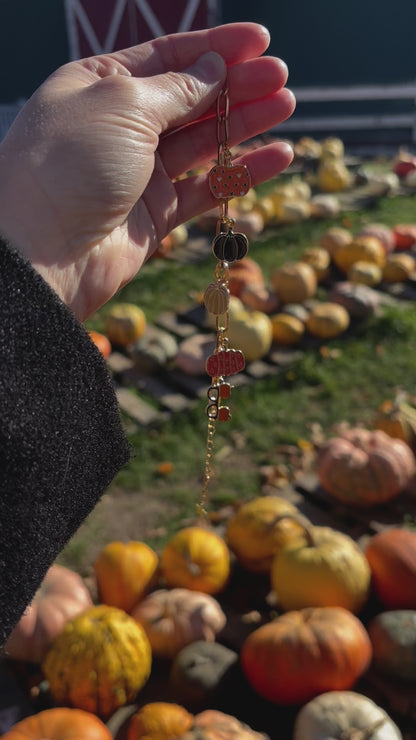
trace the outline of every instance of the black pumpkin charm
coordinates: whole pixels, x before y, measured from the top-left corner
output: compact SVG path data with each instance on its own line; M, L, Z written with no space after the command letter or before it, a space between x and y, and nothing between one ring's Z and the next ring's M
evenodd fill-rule
M219 233L214 239L212 246L213 252L217 259L222 261L231 262L241 259L246 256L248 249L248 240L246 235L242 233L234 233L231 228L228 231Z

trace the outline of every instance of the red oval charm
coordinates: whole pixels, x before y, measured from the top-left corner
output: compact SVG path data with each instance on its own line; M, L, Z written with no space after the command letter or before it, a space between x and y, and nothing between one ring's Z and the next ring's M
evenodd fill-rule
M209 173L208 180L211 193L217 198L222 198L226 199L234 197L244 196L250 190L251 184L250 174L246 165L215 165Z

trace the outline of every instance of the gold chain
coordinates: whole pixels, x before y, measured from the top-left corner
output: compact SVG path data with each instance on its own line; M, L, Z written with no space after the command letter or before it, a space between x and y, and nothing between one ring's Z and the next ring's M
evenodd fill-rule
M204 295L205 308L216 317L216 343L213 353L208 359L206 365L207 372L211 377L211 384L207 391L208 404L206 408L208 423L204 471L202 489L197 507L197 515L203 518L207 518L208 498L208 486L212 476L212 463L214 452L214 440L217 421L227 421L231 416L228 406L222 404L229 397L233 386L225 379L244 369L245 360L242 351L228 348L229 304L230 300L229 285L229 263L245 256L248 248L248 240L244 234L237 234L233 232L234 221L228 215L228 201L237 195L244 195L250 189L250 178L247 168L243 165L233 166L229 143L229 93L227 85L218 95L216 113L216 127L218 152L216 165L211 169L208 178L211 193L218 199L219 217L217 222L216 235L213 241L212 249L217 261L215 272L215 281L208 286Z

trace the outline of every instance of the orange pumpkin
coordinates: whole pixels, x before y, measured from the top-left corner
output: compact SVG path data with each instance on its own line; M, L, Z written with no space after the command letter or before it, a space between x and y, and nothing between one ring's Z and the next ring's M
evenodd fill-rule
M138 602L152 584L158 565L158 556L146 543L138 541L131 541L126 543L115 541L106 545L100 553L94 564L94 568L100 599L103 603L120 608L129 613Z
M393 235L395 247L396 250L406 250L411 248L416 242L416 224L412 224L402 223L403 224L398 224L393 227Z
M93 342L100 351L106 359L111 353L112 349L111 344L108 338L103 334L99 332L95 331L90 331L89 334L90 337Z
M265 282L263 272L259 264L247 256L243 259L232 263L229 270L229 281L228 285L230 293L233 296L239 297L243 289L247 285L264 287Z
M81 577L76 573L60 565L53 565L46 574L31 603L10 635L5 646L8 655L13 659L36 663L42 662L50 646L55 638L62 630L66 622L84 611L92 605L92 600L90 594Z
M416 532L407 529L393 528L378 533L372 537L365 551L365 555L369 563L372 574L372 579L375 592L384 606L390 609L416 609Z
M408 445L399 439L394 439L380 430L371 430L352 428L340 435L330 439L321 446L318 455L317 471L321 485L331 496L344 503L364 508L383 503L396 497L406 486L413 476L415 469L415 459Z
M112 740L112 735L102 720L93 714L80 709L57 707L47 709L27 717L14 725L9 731L2 735L2 740L56 740L73 740L78 737L84 740Z
M194 717L185 708L175 703L159 701L147 703L130 717L127 727L127 740L171 740L178 738L192 726Z
M341 607L321 607L291 611L256 629L246 639L241 650L241 660L243 671L254 690L267 700L281 704L300 704L325 691L350 689L370 665L372 654L371 642L363 625L351 612Z
M305 300L314 296L317 289L317 282L316 273L312 266L305 262L300 261L287 263L273 272L272 277L272 281L273 287L278 297L283 304L288 303L303 303Z
M192 729L185 734L181 740L268 740L268 736L256 731L235 717L218 710L212 709L206 709L195 716L194 723Z
M230 572L230 557L228 547L222 538L208 528L196 526L191 526L179 530L166 545L161 556L161 568L162 574L168 586L173 587L187 588L191 590L212 594L222 591L228 580Z

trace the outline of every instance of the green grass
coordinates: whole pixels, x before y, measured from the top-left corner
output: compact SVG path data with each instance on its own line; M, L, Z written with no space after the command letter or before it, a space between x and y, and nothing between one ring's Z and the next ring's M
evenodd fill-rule
M331 352L322 355L318 343L311 345L300 360L274 377L259 381L252 386L235 389L231 399L233 417L227 424L217 426L214 462L215 479L209 488L214 509L237 498L252 497L260 492L260 465L276 463L281 444L296 444L299 439L309 439L313 425L319 424L326 434L341 420L371 426L377 406L386 398L393 397L398 387L415 395L416 335L416 311L413 303L404 302L399 306L384 308L381 315L353 328L344 336L327 344ZM184 521L195 516L195 504L200 492L204 461L206 434L205 401L186 413L174 415L159 428L148 431L126 421L126 427L134 452L133 458L114 481L115 488L134 494L139 491L175 505L175 511L167 516L162 534L147 537L153 543L160 543ZM288 260L297 258L306 247L317 243L320 234L331 225L347 224L354 232L367 222L395 223L416 221L416 200L413 196L382 199L370 210L345 214L339 220L307 222L266 232L250 248L250 254L262 267L266 276L277 266ZM214 260L209 256L200 264L180 265L173 261L153 260L114 300L133 301L143 308L151 322L164 310L176 310L192 305L192 296L204 289L213 276ZM97 542L97 526L94 512L63 554L63 561L70 565L73 559L77 567L93 541ZM159 463L167 460L173 463L173 471L168 477L157 473ZM95 328L102 328L106 307L89 324Z

